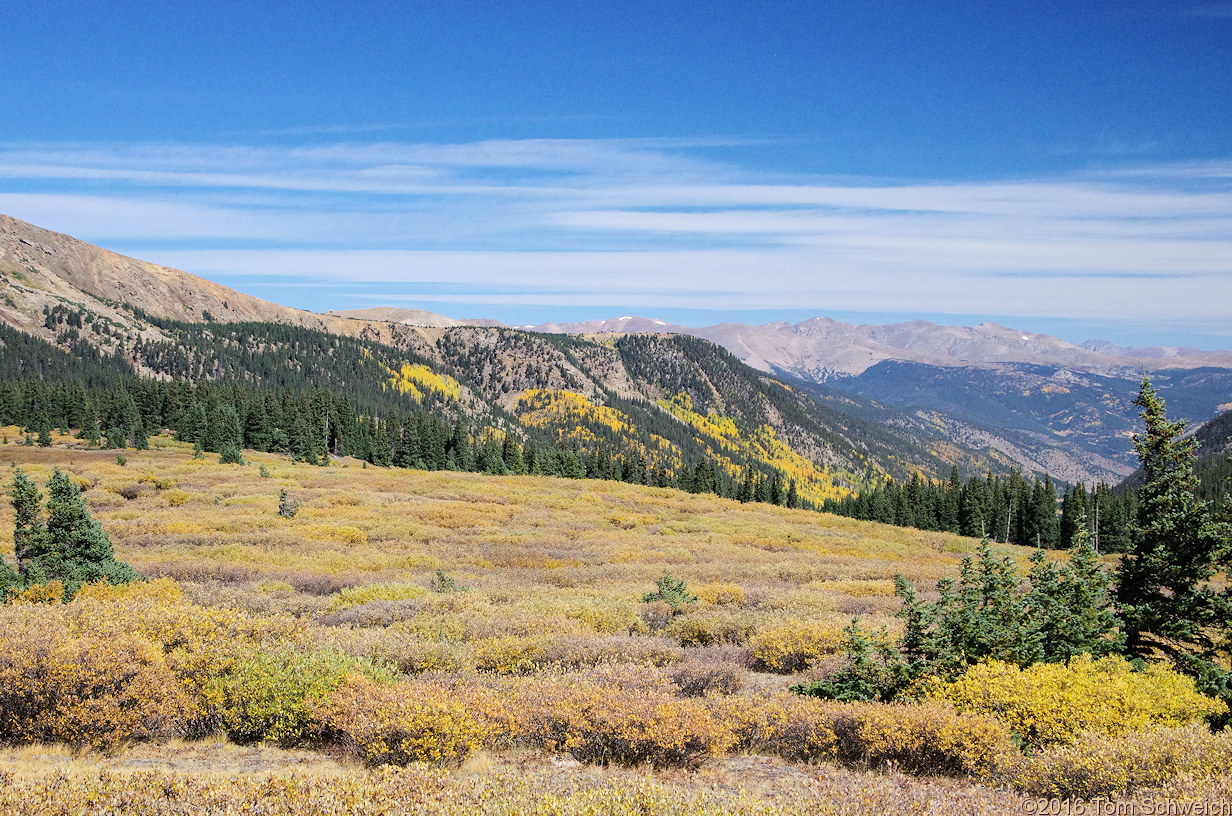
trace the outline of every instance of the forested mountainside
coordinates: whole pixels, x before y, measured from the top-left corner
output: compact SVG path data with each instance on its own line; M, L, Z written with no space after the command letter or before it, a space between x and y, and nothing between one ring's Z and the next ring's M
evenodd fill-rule
M53 345L9 328L0 330L3 420L37 432L46 426L80 427L133 444L167 426L207 450L250 447L280 450L314 461L329 454L352 455L380 464L518 472L523 469L635 481L787 502L792 493L801 505L839 498L882 474L935 473L944 463L924 449L817 403L808 395L755 371L709 342L683 336L629 336L594 339L471 327L397 332L399 346L277 323L182 323L119 307L127 324L96 313L86 304L60 303L46 310L41 328L57 340Z
M0 219L0 322L61 347L80 360L121 361L133 375L194 383L229 383L303 394L318 388L348 400L356 414L378 418L426 413L452 429L459 419L477 439L488 429L526 443L573 448L584 458L602 448L607 456L677 474L709 462L718 482L747 483L749 469L766 477L777 471L815 501L837 498L884 475L945 479L954 465L966 477L1019 470L1066 483L1116 481L1131 472L1132 382L1117 377L1025 363L963 367L884 361L851 378L833 379L825 385L766 374L705 340L680 334L549 334L481 326L430 327L307 313L255 299L173 269L137 261L6 217ZM1232 400L1232 370L1191 368L1158 372L1157 384L1182 418L1207 418L1211 405ZM83 364L91 377L101 377L115 362ZM47 358L46 382L55 381L63 367ZM42 357L23 352L30 365Z
M1046 335L985 323L975 326L944 326L921 320L889 325L854 325L819 317L793 324L782 322L754 326L732 323L694 329L645 318L625 317L614 320L535 327L548 332L579 331L611 332L642 331L683 333L711 340L759 370L824 387L809 390L840 408L856 409L861 418L936 440L933 444L981 451L1004 473L1009 466L1071 482L1119 481L1135 468L1127 437L1137 415L1128 407L1145 370L1177 416L1192 422L1205 422L1232 404L1232 352L1158 347L1133 350L1094 340L1079 346Z
M1192 435L1196 457L1194 470L1199 480L1197 495L1204 500L1220 501L1227 495L1232 484L1232 411L1226 411L1198 428ZM1123 482L1123 489L1127 491L1137 490L1144 481L1143 473L1138 469Z
M1136 468L1130 438L1139 421L1132 401L1141 377L1096 374L1058 367L1020 364L991 367L941 367L913 362L887 362L878 363L857 377L829 381L827 395L851 393L871 402L859 414L862 418L895 426L907 432L929 430L968 448L987 448L1025 472L1046 473L1063 482L1119 482ZM1149 376L1175 416L1198 422L1209 419L1232 398L1232 368L1157 369Z

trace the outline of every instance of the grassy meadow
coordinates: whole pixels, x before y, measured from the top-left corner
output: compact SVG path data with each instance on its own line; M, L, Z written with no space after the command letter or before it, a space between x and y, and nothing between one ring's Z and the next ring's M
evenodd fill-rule
M1232 742L1206 729L1186 693L1093 667L1080 688L1124 686L1127 709L1101 710L1023 751L1006 722L1043 721L1029 701L989 713L936 696L917 705L839 704L788 694L786 688L837 666L845 625L853 619L896 632L893 575L909 577L926 596L976 543L968 539L765 505L610 482L381 469L342 459L321 468L249 451L244 465L226 465L161 436L147 452L85 450L77 440L57 435L51 448L25 447L9 427L0 460L43 485L56 467L73 475L120 557L153 581L129 588L87 588L69 604L17 601L0 610L0 690L1 783L0 813L239 811L261 803L272 812L613 813L1018 813L1031 798L1061 795L1203 801L1227 795ZM698 598L675 611L664 600L643 600L667 572ZM12 564L13 511L0 507L0 554ZM283 491L295 514L278 512ZM1005 547L1021 563L1028 551Z

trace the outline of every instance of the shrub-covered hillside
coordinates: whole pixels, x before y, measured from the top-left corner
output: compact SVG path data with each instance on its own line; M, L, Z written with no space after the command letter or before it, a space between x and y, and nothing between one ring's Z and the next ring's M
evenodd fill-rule
M114 751L164 769L153 776L111 777L86 769L52 789L34 764L0 760L0 806L20 810L72 802L139 802L151 813L183 807L241 807L262 789L292 812L318 812L339 795L358 812L378 812L378 801L495 813L496 800L569 813L798 812L823 808L909 810L928 800L955 811L1019 808L1019 795L1145 795L1185 777L1187 797L1216 792L1228 772L1226 739L1202 724L1225 709L1164 666L1142 675L1118 658L1085 660L1028 675L983 663L953 686L917 690L910 705L848 704L789 694L788 685L821 678L837 668L852 617L872 631L902 632L892 577L901 573L922 587L955 573L970 540L767 505L618 483L376 468L351 458L316 467L274 454L245 451L242 465L157 435L145 451L85 450L81 441L53 433L50 447L16 445L16 427L0 451L35 484L46 484L56 468L71 476L120 558L148 579L120 586L87 585L68 604L32 589L0 609L0 710L11 752L32 741L93 748L104 767ZM166 740L205 737L240 746L346 755L354 765L307 778L219 782L163 758L204 749ZM12 511L0 514L0 554L11 564ZM1002 546L996 550L1025 567L1028 550ZM472 799L471 778L498 799ZM860 775L890 766L906 776ZM290 754L266 768L291 768ZM1028 730L1023 721L1060 725Z

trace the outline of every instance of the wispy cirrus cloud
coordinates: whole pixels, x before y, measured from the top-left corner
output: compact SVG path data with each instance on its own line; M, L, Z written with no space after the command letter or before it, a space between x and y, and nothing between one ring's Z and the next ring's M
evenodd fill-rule
M879 180L762 172L740 160L747 142L719 139L562 140L539 139L447 144L383 142L292 145L0 144L0 211L110 247L236 285L253 276L313 280L320 303L294 305L333 307L356 283L388 284L387 293L421 302L588 305L877 311L1218 321L1232 297L1232 162L1161 166L1129 166L1061 176L1002 180Z

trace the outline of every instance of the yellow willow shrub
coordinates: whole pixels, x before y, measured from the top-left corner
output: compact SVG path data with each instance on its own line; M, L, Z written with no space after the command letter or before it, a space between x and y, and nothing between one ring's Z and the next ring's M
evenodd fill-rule
M327 701L316 708L314 714L331 735L367 764L374 766L385 764L404 765L410 762L426 762L444 765L456 765L482 747L499 742L508 734L508 718L491 692L477 687L453 687L440 683L419 682L379 685L364 677L352 676L337 689Z
M419 585L411 583L379 583L343 588L331 599L325 612L337 612L375 601L397 601L412 600L425 597L428 593L427 589Z
M486 638L471 643L471 654L476 671L507 675L527 674L535 671L544 663L546 647L554 638L545 634L525 637L509 636Z
M190 716L189 699L157 647L132 634L115 637L74 637L61 609L17 603L0 609L0 739L15 742L56 741L110 751L125 742L169 735Z
M937 686L931 696L949 702L961 710L995 716L1026 744L1034 747L1071 743L1084 731L1119 734L1156 725L1182 725L1227 712L1226 704L1196 692L1193 680L1155 663L1142 672L1134 672L1130 663L1121 657L1111 656L1094 661L1087 654L1064 664L1038 664L1027 669L991 660L972 667L953 684Z
M1178 779L1205 780L1232 774L1232 732L1212 733L1203 723L1177 727L1158 727L1114 737L1098 732L1087 732L1078 736L1072 745L1055 745L1017 759L1001 776L1004 781L1026 795L1043 798L1096 798L1164 786Z
M350 675L360 673L384 682L392 682L392 674L376 665L338 652L284 646L250 652L238 658L226 674L212 679L207 684L218 699L218 715L223 729L231 740L241 744L266 741L292 746L315 741L319 736L312 718L312 709L331 695Z
M953 775L988 776L1005 763L1015 752L1008 730L992 717L958 712L948 706L936 703L917 705L894 705L875 703L838 704L830 711L839 758L874 766L890 764L911 773L936 773Z
M514 719L513 737L519 743L554 751L566 751L582 762L636 764L648 762L657 767L695 767L707 759L725 752L736 740L732 732L702 701L674 699L665 683L623 685L599 674L539 675L516 688L509 709Z
M823 589L854 597L882 596L893 597L895 593L894 581L887 579L837 579L816 584L817 588Z
M757 633L750 642L756 669L778 673L792 673L808 668L822 658L838 652L844 640L843 628L834 624L809 621L793 621L772 626Z
M664 629L664 634L675 639L681 646L706 646L716 644L731 644L742 645L749 642L757 628L757 620L750 612L743 610L730 611L710 610L708 611L695 611L673 617Z
M57 604L64 600L64 587L61 581L52 581L44 584L34 584L27 587L12 598L12 603L47 604Z
M743 606L747 601L746 593L743 588L733 583L709 583L699 585L693 590L701 601L714 605L727 606Z
M186 601L174 580L162 580L111 587L100 584L85 586L64 610L71 632L108 640L134 634L161 647L166 662L189 697L193 710L185 729L190 736L211 733L220 726L220 712L224 702L225 685L220 683L243 657L252 655L266 644L278 643L288 647L306 642L302 626L292 619L274 616L254 616L238 610L196 606Z

